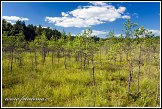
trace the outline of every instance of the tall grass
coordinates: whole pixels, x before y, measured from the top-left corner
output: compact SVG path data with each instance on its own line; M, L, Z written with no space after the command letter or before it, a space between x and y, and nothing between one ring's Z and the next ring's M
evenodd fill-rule
M131 89L131 95L128 94L127 89L128 72L124 60L123 61L121 70L119 67L119 56L117 56L117 60L116 64L112 64L107 61L105 56L101 56L102 63L98 63L99 59L98 56L95 56L95 79L96 83L95 87L92 83L91 72L91 65L87 66L87 68L83 70L80 70L80 65L73 57L69 62L67 58L67 69L64 68L64 57L60 58L60 64L57 63L57 59L55 56L52 66L51 59L51 54L47 55L45 64L43 66L42 62L41 55L37 54L38 63L37 67L33 69L31 62L32 54L28 53L23 53L23 64L21 68L18 63L14 61L13 66L13 70L11 74L9 68L9 58L3 54L2 67L2 97L3 101L2 102L4 107L26 107L34 106L32 107L41 106L51 107L53 106L62 107L85 106L83 107L93 106L100 107L98 106L111 107L154 107L156 104L155 100L156 94L156 87L157 75L159 75L159 70L158 68L159 62L152 62L151 65L151 69L149 73L148 73L147 69L150 65L146 64L141 68L140 83L140 88L141 92L138 97L136 91L137 87L137 83L138 65L135 64L135 60L133 61L134 65L133 71L134 71L132 84ZM20 101L22 100L7 101L6 98L46 98L46 100L40 101ZM161 101L158 100L158 107ZM123 60L125 55L123 53ZM120 73L120 80L119 77L119 71ZM158 77L158 81L160 80Z

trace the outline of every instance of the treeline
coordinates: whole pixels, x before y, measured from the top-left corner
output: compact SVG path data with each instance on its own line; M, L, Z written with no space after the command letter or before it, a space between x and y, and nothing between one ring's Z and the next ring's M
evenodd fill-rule
M50 38L52 37L56 39L54 40L56 40L60 39L62 34L64 34L64 32L65 31L61 32L55 29L51 29L50 27L45 27L47 28L40 26L42 25L36 26L32 24L26 25L24 21L19 21L21 20L16 21L16 23L12 25L12 24L8 22L4 19L2 21L2 32L3 36L18 36L19 34L23 34L25 36L25 40L28 41L33 41L36 37L37 36L43 35L42 34L44 31L45 33L45 35L48 40L52 39ZM96 41L99 41L100 38L96 36L91 37ZM71 36L71 40L75 39L74 38L74 36ZM67 37L67 35L64 36Z
M16 36L20 33L21 33L25 36L25 40L28 41L34 40L36 36L42 35L42 32L45 31L45 34L48 40L53 36L57 39L59 39L61 36L61 32L55 29L52 29L48 27L47 28L43 28L41 25L37 26L35 26L32 24L30 24L26 26L25 22L23 21L19 21L19 20L14 24L13 25L5 20L4 18L2 21L2 32L3 36Z

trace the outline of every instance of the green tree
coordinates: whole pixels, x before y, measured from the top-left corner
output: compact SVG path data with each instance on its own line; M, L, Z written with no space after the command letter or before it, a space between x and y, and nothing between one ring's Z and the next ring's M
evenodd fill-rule
M39 48L41 48L42 54L42 58L43 66L45 64L45 60L46 56L47 48L48 47L47 38L45 34L45 30L44 32L43 30L42 35L36 37L36 42Z
M128 85L128 94L130 94L130 90L132 79L133 70L132 59L132 51L133 49L131 43L133 43L134 33L133 35L134 31L138 25L139 24L133 23L131 22L129 18L124 24L124 31L123 29L125 36L125 49L126 55L127 65L129 66L129 70ZM130 58L130 59L127 58L131 57Z

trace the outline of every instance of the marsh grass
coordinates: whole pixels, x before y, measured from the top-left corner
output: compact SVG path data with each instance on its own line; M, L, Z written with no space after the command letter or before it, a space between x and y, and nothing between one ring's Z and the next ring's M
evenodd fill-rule
M67 69L64 68L64 57L60 58L60 63L58 64L56 56L54 59L54 63L52 66L51 59L51 54L48 54L44 65L41 64L42 59L39 53L37 55L37 59L38 63L36 68L32 69L31 60L31 55L33 54L27 53L23 53L23 63L22 67L19 67L18 62L14 62L13 67L13 72L11 73L8 68L9 59L3 54L4 57L2 61L2 97L3 101L2 102L4 107L35 107L39 106L54 107L72 107L76 106L81 107L90 107L94 106L99 107L136 107L141 106L139 107L155 106L156 84L156 75L158 75L158 69L156 66L160 64L157 62L153 62L151 65L151 69L149 75L146 69L150 66L146 64L145 66L141 67L140 86L140 95L137 94L137 76L138 66L134 64L133 72L134 70L133 79L131 89L131 94L127 94L127 88L128 72L124 61L123 59L121 70L119 67L119 61L117 57L117 64L111 64L107 62L106 57L101 57L102 63L95 62L95 75L96 83L95 87L92 83L91 72L91 65L87 66L87 68L81 71L80 68L80 64L75 61L75 59L71 58L70 61L67 59ZM5 98L48 98L44 101L19 101L21 100L13 101L6 101ZM119 71L120 73L120 79L119 76Z

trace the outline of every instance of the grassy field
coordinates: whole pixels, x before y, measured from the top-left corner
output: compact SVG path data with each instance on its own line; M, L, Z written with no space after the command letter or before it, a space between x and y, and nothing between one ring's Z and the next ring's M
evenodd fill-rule
M159 72L160 74L159 65L159 61L160 60L156 61L152 58L150 65L143 61L145 65L141 66L140 79L140 93L137 93L137 82L138 66L136 60L139 57L135 54L131 56L133 56L133 79L131 83L131 94L128 94L128 82L129 73L125 58L127 56L123 53L122 55L123 59L121 65L119 63L119 55L116 55L117 61L115 62L102 53L100 63L99 54L96 54L94 59L95 59L94 67L95 71L95 85L92 84L92 68L91 64L87 65L85 69L80 70L80 62L76 62L74 58L67 59L67 69L64 68L64 57L60 58L59 64L56 55L54 57L54 65L51 64L51 53L47 54L45 64L42 64L42 59L41 55L37 51L37 59L38 63L36 68L32 66L33 53L26 53L28 52L22 54L22 64L20 67L17 59L13 59L13 70L11 74L10 70L10 66L9 53L3 53L2 66L2 92L3 96L2 97L3 101L2 102L4 107L8 106L15 107L31 107L29 106L35 107L39 106L52 107L75 107L73 106L82 107L94 107L92 106L101 107L151 107L160 106L160 79ZM155 53L153 56L159 58L159 54ZM32 101L31 98L40 99L38 100ZM143 60L147 57L143 55Z

